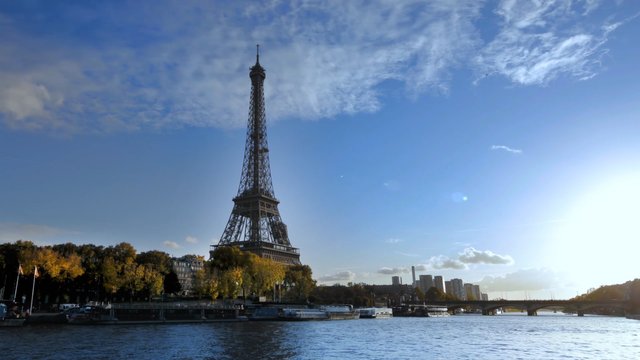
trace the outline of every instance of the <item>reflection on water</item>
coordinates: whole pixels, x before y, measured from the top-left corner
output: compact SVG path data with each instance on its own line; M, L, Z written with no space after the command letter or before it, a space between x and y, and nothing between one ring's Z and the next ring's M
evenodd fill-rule
M464 315L445 318L404 318L315 322L260 322L160 325L70 326L42 326L13 329L0 328L2 343L0 359L291 359L409 359L424 358L447 359L489 359L504 358L539 359L543 358L616 359L640 359L640 321L606 317L537 316L484 316Z

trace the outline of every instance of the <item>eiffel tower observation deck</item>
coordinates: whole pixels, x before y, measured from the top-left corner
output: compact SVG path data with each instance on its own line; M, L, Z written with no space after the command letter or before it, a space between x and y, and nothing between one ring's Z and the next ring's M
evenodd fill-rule
M218 244L211 247L210 254L212 258L215 248L223 246L237 246L243 251L252 252L259 256L272 259L278 262L291 265L300 265L299 250L291 245L288 235L287 226L283 223L278 208L279 201L275 198L272 181L267 140L265 106L263 86L266 75L265 70L259 63L259 45L255 65L250 69L251 93L249 115L242 172L240 183L237 195L233 200L234 206L224 231Z

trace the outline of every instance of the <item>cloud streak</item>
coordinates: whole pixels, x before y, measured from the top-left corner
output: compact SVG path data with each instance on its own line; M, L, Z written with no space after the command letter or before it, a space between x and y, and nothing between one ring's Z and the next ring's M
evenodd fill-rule
M322 283L335 282L349 282L354 280L355 278L355 273L354 273L350 271L342 271L337 273L329 275L325 275L318 278L317 281Z
M487 276L477 283L486 291L496 292L503 291L535 291L553 288L559 286L560 282L557 274L547 269L524 269L511 273L502 276L495 276L497 277Z
M608 34L617 27L617 23L609 23L605 20L595 22L587 15L598 6L594 1L578 1L574 3L559 1L544 1L538 2L503 0L494 11L502 23L499 33L480 52L475 61L482 76L497 74L504 76L515 83L525 85L544 85L561 75L567 75L583 80L588 79L596 75L602 57L607 51L603 47L607 40ZM575 7L582 5L581 10Z
M403 267L396 267L392 268L388 267L381 267L377 272L378 274L389 275L396 275L409 273L411 271L407 268Z
M164 241L163 244L166 247L172 249L179 249L181 246L177 243L173 241Z
M467 269L470 264L504 265L510 265L514 263L514 261L512 257L508 255L500 255L488 250L481 251L472 247L468 247L458 254L458 258L452 258L442 255L432 257L428 260L427 267L434 269L449 269L460 270Z
M384 82L392 81L401 84L410 98L426 93L448 93L454 70L466 67L484 75L499 74L518 84L529 85L546 84L563 73L582 80L596 75L608 34L623 23L604 19L616 18L613 12L597 19L598 4L591 0L575 2L580 9L558 2L524 2L502 1L493 11L501 27L493 38L482 39L478 25L482 19L484 2L438 0L430 1L374 2L359 0L339 2L325 1L311 2L290 0L267 5L244 1L221 4L202 2L177 3L160 1L152 6L132 1L116 8L109 4L57 3L47 6L48 16L40 16L24 8L19 21L4 14L0 22L0 122L11 129L73 133L103 133L189 126L232 128L245 126L249 97L248 67L252 65L253 43L263 43L262 61L267 70L265 90L268 119L273 120L291 118L312 120L380 110ZM51 18L66 26L51 26Z
M503 145L492 145L490 149L493 150L499 150L504 151L518 155L522 154L522 150L513 148Z

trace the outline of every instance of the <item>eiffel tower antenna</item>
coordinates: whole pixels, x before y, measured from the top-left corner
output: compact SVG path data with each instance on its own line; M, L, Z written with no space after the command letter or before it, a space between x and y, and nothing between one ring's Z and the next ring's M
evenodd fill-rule
M270 258L281 263L293 265L300 264L298 249L293 247L289 240L287 228L281 218L277 207L279 202L275 197L272 182L267 139L264 94L263 85L266 77L265 70L259 63L259 43L257 48L255 65L250 68L251 92L248 125L241 179L237 195L233 198L234 206L218 245L213 245L210 253L212 258L214 249L221 246L238 246L241 250L254 253L262 257Z

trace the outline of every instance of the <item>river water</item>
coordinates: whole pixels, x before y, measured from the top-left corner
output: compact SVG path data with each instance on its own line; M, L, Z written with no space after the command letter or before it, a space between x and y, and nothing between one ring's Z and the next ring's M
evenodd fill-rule
M92 326L53 325L18 328L0 328L0 359L285 359L539 359L640 359L640 321L611 317L588 316L582 317L544 313L535 317L514 314L493 316L461 315L439 318L403 318L310 322L257 322L154 325L114 325Z

